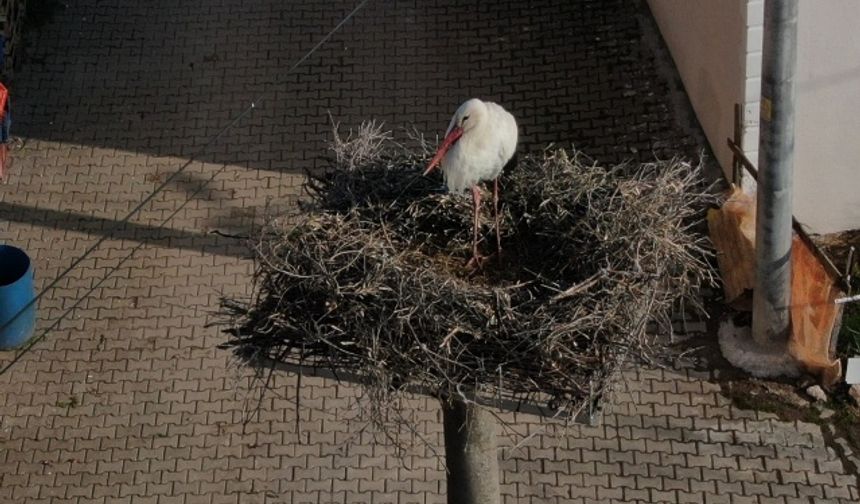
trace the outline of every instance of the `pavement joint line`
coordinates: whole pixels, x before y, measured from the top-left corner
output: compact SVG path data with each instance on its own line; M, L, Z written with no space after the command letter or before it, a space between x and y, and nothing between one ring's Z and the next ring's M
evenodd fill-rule
M209 149L211 145L253 111L258 108L258 104L262 99L262 95L258 99L253 101L240 113L217 132L184 163L141 201L122 219L99 238L46 286L38 293L13 316L0 327L0 333L10 326L24 313L41 299L103 243L126 226L132 217L137 214L157 195ZM363 0L345 17L283 74L289 75L311 56L360 10L370 1ZM0 376L10 368L11 364L0 371ZM32 347L32 345L26 345L25 351ZM12 362L17 362L19 355ZM162 224L168 223L169 219Z
M131 218L138 213L157 195L201 156L225 133L231 129L249 114L257 109L263 95L253 101L240 113L220 129L184 163L143 199L122 219L88 248L25 305L0 327L0 332L12 325L20 316L41 299L103 243L126 226ZM290 74L309 58L361 9L371 0L363 0L357 6L285 72L285 76ZM52 325L36 338L34 338L0 371L0 375L4 374L26 353L51 330L55 327L87 297L82 295L70 309L63 313ZM162 228L200 191L214 179L213 175L191 195L186 198L182 205L160 224ZM123 264L129 258L143 245L141 241L119 264ZM98 283L99 285L118 269L119 265L106 274ZM227 167L226 163L214 173L220 173ZM94 287L87 294L94 292Z

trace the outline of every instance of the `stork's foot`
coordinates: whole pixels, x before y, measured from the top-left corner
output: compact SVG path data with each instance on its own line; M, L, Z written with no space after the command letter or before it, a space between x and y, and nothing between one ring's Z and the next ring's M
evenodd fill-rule
M481 270L491 256L487 256L476 254L466 263L466 268L472 270L477 271Z
M472 269L476 271L480 270L488 263L494 261L501 263L503 258L501 248L495 252L489 255L473 254L472 258L467 262L466 267L468 269Z

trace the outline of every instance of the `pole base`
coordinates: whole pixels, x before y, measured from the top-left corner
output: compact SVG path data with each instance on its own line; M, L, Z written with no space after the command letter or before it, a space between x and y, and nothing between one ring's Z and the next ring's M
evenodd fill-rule
M732 365L745 371L758 378L773 378L781 376L794 377L800 375L800 368L788 351L787 344L764 346L760 345L753 340L751 326L737 326L731 318L721 322L718 334L719 345L723 355Z

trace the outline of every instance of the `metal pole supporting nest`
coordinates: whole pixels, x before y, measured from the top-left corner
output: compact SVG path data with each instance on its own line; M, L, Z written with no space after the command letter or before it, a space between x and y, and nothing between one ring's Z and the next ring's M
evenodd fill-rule
M448 469L447 482L447 503L452 504L496 504L500 502L499 466L496 439L496 419L493 413L473 403L468 403L458 398L442 402L446 460Z

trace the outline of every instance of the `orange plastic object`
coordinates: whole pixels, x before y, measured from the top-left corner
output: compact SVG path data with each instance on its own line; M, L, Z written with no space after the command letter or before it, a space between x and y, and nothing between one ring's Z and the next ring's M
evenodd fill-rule
M829 386L837 382L841 375L841 364L839 359L833 359L831 351L836 324L840 317L842 307L834 302L844 294L805 241L795 235L792 246L791 319L791 336L789 344L789 350L792 356L810 372L819 376L823 384Z
M841 306L834 303L842 294L836 280L831 276L808 244L795 234L792 244L792 270L790 315L791 319L791 332L788 349L793 358L807 371L819 377L822 384L829 386L837 382L841 375L841 362L832 356L834 332L841 317ZM717 259L723 283L726 303L739 311L752 311L752 290L755 284L755 224L756 202L754 196L745 194L741 189L733 186L721 208L709 210L707 218L710 236L717 252Z
M747 311L752 310L752 292L755 282L755 235L756 223L755 219L756 207L755 198L733 185L722 208L709 210L707 217L711 239L717 251L717 259L721 274L726 303L738 310Z

